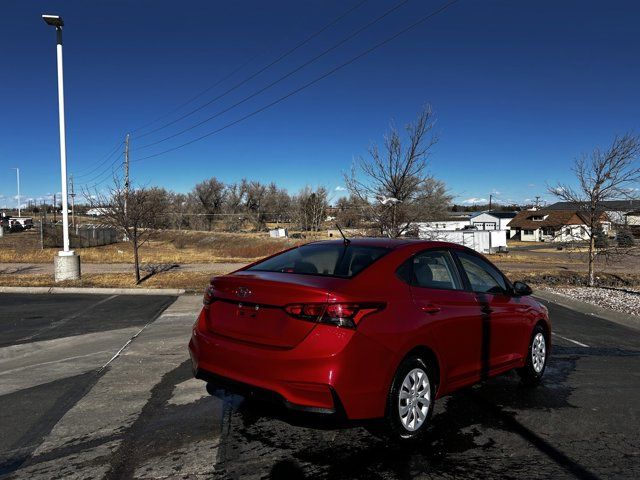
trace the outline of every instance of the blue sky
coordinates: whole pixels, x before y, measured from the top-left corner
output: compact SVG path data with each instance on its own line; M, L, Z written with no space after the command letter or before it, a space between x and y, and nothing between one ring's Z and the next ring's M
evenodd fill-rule
M614 134L640 130L640 35L637 28L639 1L492 1L462 0L448 10L306 90L249 119L194 144L154 158L139 159L183 143L241 118L317 77L401 29L445 2L412 0L347 43L258 96L183 135L149 148L140 147L175 133L225 109L320 53L401 1L370 0L298 51L196 114L145 137L141 135L172 120L231 88L362 0L250 1L41 1L4 0L0 40L2 44L0 139L0 169L6 178L0 191L0 206L15 203L14 167L21 167L22 197L36 199L60 190L54 31L40 20L41 13L57 13L65 17L65 80L69 169L79 184L108 178L111 159L94 172L90 172L132 131L132 177L138 185L158 185L184 193L197 182L213 175L228 183L245 177L276 182L294 192L305 185L325 185L337 195L354 157L365 155L369 143L380 141L391 120L400 125L413 119L423 104L430 103L437 114L440 140L431 159L430 171L446 182L458 202L487 198L492 191L499 200L521 202L545 193L545 184L570 180L570 163L575 156L611 141ZM134 130L168 113L243 65L240 71L190 104L145 129Z

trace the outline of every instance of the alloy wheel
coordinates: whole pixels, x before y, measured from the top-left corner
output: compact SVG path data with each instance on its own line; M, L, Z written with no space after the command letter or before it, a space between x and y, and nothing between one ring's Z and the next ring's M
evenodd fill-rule
M420 368L413 368L405 377L399 390L398 409L401 423L405 429L412 432L418 430L423 424L427 417L431 403L431 386L426 372Z
M535 372L538 373L542 372L545 364L546 356L546 344L544 335L539 331L535 336L532 343L531 350L531 355L532 365Z

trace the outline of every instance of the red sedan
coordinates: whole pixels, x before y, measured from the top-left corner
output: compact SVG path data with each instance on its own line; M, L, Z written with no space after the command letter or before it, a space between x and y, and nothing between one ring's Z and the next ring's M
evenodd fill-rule
M532 290L522 282L511 283L494 265L472 250L450 243L384 239L356 239L312 243L281 252L230 274L213 278L205 294L204 307L193 329L189 348L196 377L209 382L212 387L221 386L245 393L261 394L283 402L290 408L315 412L344 414L348 419L385 418L390 432L399 439L411 439L420 435L428 424L436 398L505 371L517 369L525 383L538 384L544 372L550 349L550 324L546 308L529 296Z

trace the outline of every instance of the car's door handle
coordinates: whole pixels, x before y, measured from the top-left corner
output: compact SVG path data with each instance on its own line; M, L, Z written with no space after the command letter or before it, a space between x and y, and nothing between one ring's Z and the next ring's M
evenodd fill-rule
M421 307L421 310L426 313L431 314L435 314L441 311L441 308L437 306L433 305L426 305Z

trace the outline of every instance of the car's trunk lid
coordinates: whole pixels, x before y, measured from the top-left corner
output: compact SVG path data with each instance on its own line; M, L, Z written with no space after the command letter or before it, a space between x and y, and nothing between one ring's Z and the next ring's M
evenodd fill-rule
M321 303L326 302L333 283L347 281L342 279L329 279L325 277L274 272L241 271L233 274L214 278L212 282L214 299L208 310L208 328L214 333L245 342L279 348L292 348L305 338L315 327L315 323L294 318L288 315L283 308L285 305L301 303Z

